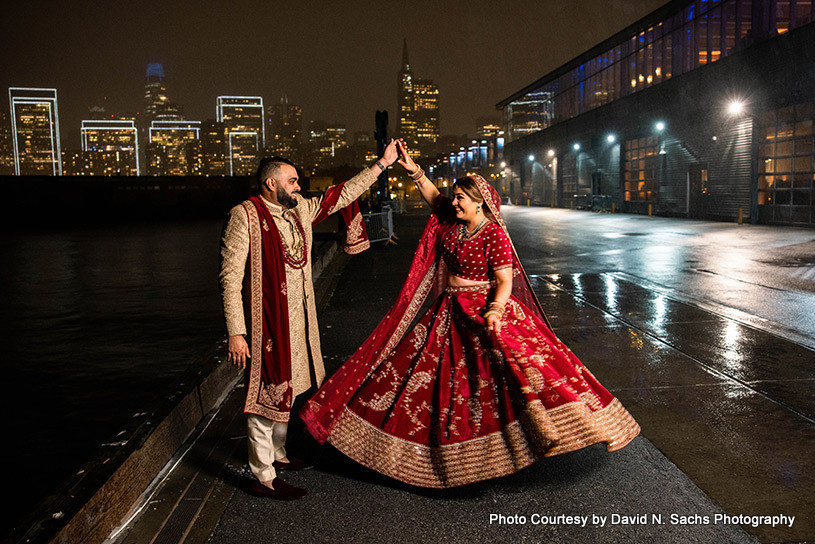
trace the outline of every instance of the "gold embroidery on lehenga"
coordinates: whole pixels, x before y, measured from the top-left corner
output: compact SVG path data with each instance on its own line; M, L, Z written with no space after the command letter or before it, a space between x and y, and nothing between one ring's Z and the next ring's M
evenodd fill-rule
M424 412L430 412L431 408L429 404L424 400L413 412L407 411L410 416L410 421L414 424L413 428L409 431L408 436L413 436L419 431L427 427L420 419L420 415Z
M410 396L420 389L425 387L432 382L433 377L431 373L426 371L421 371L413 374L406 385L406 391Z
M544 378L540 371L536 368L531 366L527 366L523 368L523 369L526 376L529 381L531 386L536 393L541 391L545 385Z
M410 342L414 347L414 352L408 357L412 360L421 349L424 344L427 337L427 328L422 324L420 323L415 326Z
M471 416L471 420L473 424L473 432L477 434L480 430L482 419L482 407L480 402L478 398L471 397L468 401L468 405L470 412Z
M528 404L519 421L515 421L490 434L459 442L432 446L396 437L372 425L349 409L344 410L328 440L341 451L365 466L413 485L435 488L458 486L515 472L542 457L555 455L578 449L597 442L605 442L609 451L618 450L632 440L639 432L639 426L616 399L599 412L590 412L583 403L572 402L546 411L538 400Z
M396 389L389 391L382 395L375 393L370 401L360 401L360 404L374 411L383 411L388 409L394 402L396 395Z

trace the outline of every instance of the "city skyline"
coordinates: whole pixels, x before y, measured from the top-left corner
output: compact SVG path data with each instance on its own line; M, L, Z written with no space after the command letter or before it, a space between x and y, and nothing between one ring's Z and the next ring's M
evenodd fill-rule
M387 109L391 114L390 133L395 131L396 98L392 83L398 69L403 39L407 39L414 69L440 87L441 134L474 134L476 118L497 114L493 105L515 89L532 81L535 74L558 65L638 19L663 1L587 1L565 7L559 3L510 4L495 11L488 2L452 2L441 5L412 6L418 15L407 16L399 5L356 2L341 6L275 6L274 11L262 3L246 2L224 13L216 5L140 3L136 6L53 5L48 9L28 4L12 5L1 24L5 69L0 76L0 86L56 88L59 93L63 141L70 147L79 147L80 120L88 119L91 107L102 106L118 114L142 109L144 67L151 62L162 63L167 73L167 92L173 101L183 106L186 119L205 120L213 117L212 100L221 95L263 96L270 104L284 96L303 108L303 118L347 123L348 133L373 130L375 110Z

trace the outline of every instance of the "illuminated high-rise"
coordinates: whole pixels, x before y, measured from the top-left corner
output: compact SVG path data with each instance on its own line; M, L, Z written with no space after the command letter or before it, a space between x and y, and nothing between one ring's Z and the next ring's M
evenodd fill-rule
M267 115L269 130L268 145L273 154L290 158L295 157L299 150L302 128L302 107L288 102L288 98L284 96L279 103L268 106Z
M330 168L349 161L345 123L329 123L319 120L314 120L309 122L309 142L312 153L309 163L313 171L319 168Z
M90 167L86 174L111 176L118 175L140 175L140 164L137 129L133 120L83 120L81 127L82 149L90 161Z
M415 78L413 86L414 108L414 116L416 135L416 140L420 147L426 147L431 146L437 142L440 136L439 121L439 91L437 86L430 80Z
M150 63L147 68L145 90L144 89L145 112L145 117L146 125L155 120L159 120L174 121L183 120L183 108L179 105L171 102L167 94L164 71L162 65L158 63Z
M229 174L229 167L226 155L226 131L223 123L211 119L206 121L202 124L201 137L201 144L203 160L201 173L206 176L225 176Z
M406 39L403 42L403 51L401 68L398 74L398 112L397 135L410 144L415 143L416 139L416 121L414 115L415 110L414 99L414 77L409 63Z
M16 175L62 175L62 169L60 136L56 89L11 87L9 91L11 125L12 129L12 148L14 160L14 170Z
M8 112L0 111L0 175L14 175L14 158L11 131L11 125Z
M216 109L217 121L223 123L225 129L226 147L226 154L228 165L229 175L250 175L255 171L259 151L266 146L265 129L265 114L262 97L240 96L218 96Z
M157 120L152 122L150 129L150 143L147 150L148 167L150 175L190 175L193 169L189 162L190 149L196 145L200 138L201 121L165 121Z

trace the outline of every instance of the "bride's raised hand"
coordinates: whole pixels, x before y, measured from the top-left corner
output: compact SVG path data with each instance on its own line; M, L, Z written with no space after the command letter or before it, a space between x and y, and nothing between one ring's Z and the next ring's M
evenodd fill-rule
M408 154L404 140L400 138L396 141L399 152L401 156L401 159L398 159L398 163L410 174L416 172L419 168L419 167Z

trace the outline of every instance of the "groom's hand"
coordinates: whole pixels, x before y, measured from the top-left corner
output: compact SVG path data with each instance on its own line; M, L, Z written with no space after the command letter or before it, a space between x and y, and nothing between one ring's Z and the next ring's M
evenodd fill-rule
M248 345L243 335L235 335L228 338L228 350L227 361L241 369L245 369L247 360L252 357L249 352Z
M385 149L383 154L382 161L388 166L392 165L397 160L398 156L397 142L392 138L389 143Z

